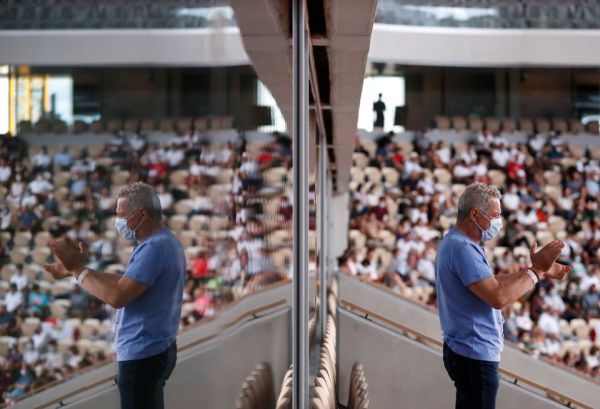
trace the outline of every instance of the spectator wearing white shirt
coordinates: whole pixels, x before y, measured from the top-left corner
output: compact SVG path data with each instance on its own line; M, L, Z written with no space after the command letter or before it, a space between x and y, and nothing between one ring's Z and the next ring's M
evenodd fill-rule
M36 154L32 157L33 173L50 172L52 171L52 157L48 154L48 150L46 146L42 146L42 151Z
M44 178L40 172L34 180L29 183L28 187L30 192L38 197L38 198L47 196L54 188L52 184Z
M560 330L559 317L556 311L549 307L545 307L543 312L540 316L538 320L537 325L542 332L547 335L553 335L557 336L560 334Z
M10 283L16 285L18 291L21 291L26 287L28 283L28 279L26 275L25 275L23 271L23 267L21 264L17 264L19 265L16 265L16 269L10 278Z
M5 294L4 302L6 306L7 312L13 313L22 305L23 301L23 297L21 292L17 288L16 284L10 284L9 292Z
M496 166L502 169L505 169L511 157L510 151L503 145L505 144L500 144L495 148L493 150L492 155L492 159Z
M516 184L511 184L509 190L503 195L502 199L502 203L505 210L507 210L507 213L511 213L517 211L521 202L518 194L518 190Z
M10 178L12 174L12 169L9 164L7 160L3 158L0 158L0 183L6 184Z

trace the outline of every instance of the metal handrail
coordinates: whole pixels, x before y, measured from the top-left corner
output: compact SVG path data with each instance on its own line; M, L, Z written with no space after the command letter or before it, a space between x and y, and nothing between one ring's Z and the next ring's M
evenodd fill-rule
M373 319L382 322L391 327L400 331L411 338L416 340L424 344L430 344L441 348L444 344L441 341L397 322L391 319L364 308L347 300L343 299L339 301L339 305L348 311L356 313L364 314L364 318L373 321ZM518 382L525 384L537 390L544 392L546 397L556 402L564 405L568 407L575 405L579 408L586 409L593 409L593 408L575 399L512 372L502 368L499 368L500 374L512 379L512 384L518 384Z

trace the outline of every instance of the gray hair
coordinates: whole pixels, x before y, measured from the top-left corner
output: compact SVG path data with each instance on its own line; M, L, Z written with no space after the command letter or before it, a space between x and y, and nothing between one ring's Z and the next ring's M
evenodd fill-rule
M158 195L152 187L142 182L137 182L124 186L118 193L118 199L123 198L127 199L126 204L128 210L132 211L141 208L143 208L147 210L151 218L160 219L162 214L160 201Z
M502 196L499 190L494 186L481 183L473 183L466 188L459 199L457 220L461 221L467 218L471 210L475 208L482 212L487 213L489 206L489 202L491 198L496 198L500 199Z

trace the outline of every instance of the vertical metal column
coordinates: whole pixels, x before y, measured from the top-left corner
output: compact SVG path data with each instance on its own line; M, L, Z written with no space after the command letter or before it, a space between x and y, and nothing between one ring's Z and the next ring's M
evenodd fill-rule
M318 226L319 228L319 271L320 293L320 310L319 314L321 333L323 337L326 329L328 308L327 301L327 286L328 282L327 278L328 268L328 252L326 235L327 225L326 204L328 199L327 182L327 156L326 139L325 135L320 135L319 150L319 166L318 170L319 174L319 212L320 218Z
M308 219L309 214L308 201L309 186L308 180L308 64L307 33L305 29L304 0L293 0L292 24L293 34L293 176L293 195L294 199L293 226L293 292L292 315L293 409L309 409L309 391L308 387L309 377L308 296Z

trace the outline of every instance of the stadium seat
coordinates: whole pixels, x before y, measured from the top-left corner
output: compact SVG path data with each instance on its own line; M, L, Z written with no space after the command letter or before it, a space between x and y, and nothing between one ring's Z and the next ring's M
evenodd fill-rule
M578 134L583 132L584 131L584 127L579 118L570 118L568 121L569 125L569 129L572 134Z
M442 116L437 116L434 118L435 124L435 128L438 130L449 130L450 128L450 120L448 117Z
M15 264L20 264L24 263L29 254L29 250L27 248L19 247L15 247L10 253L10 261Z
M492 134L496 134L500 132L501 126L501 121L496 117L486 117L484 120L485 125Z
M564 118L554 118L552 121L554 131L558 132L567 133L568 131L568 124L566 119Z
M204 117L200 117L195 119L193 124L196 131L196 132L200 132L205 131L208 129L208 119Z
M118 118L111 118L106 120L106 131L109 133L115 133L121 131L123 128L123 123L122 119Z
M369 159L364 153L356 152L354 153L353 154L353 158L354 166L355 166L361 169L365 169L368 165Z
M481 131L483 127L483 122L481 118L477 117L470 117L469 120L469 129L473 132L477 133Z
M535 121L535 126L537 133L547 134L551 131L550 121L545 118L536 118Z
M465 117L461 116L455 116L451 117L452 127L455 131L460 132L465 131L467 128L467 121Z
M140 131L145 134L152 133L156 131L157 127L157 122L155 118L151 117L146 117L148 118L142 118L140 125Z
M124 121L124 125L123 128L126 133L137 133L140 128L140 120L137 118L129 118Z
M534 124L533 122L530 118L522 117L519 120L519 130L527 135L529 135L533 134L534 130Z
M550 170L548 170L544 172L544 178L546 182L547 183L552 186L560 186L562 177L560 173Z
M511 118L504 118L501 120L502 128L502 133L506 134L510 134L514 132L517 128L517 123L515 119Z

